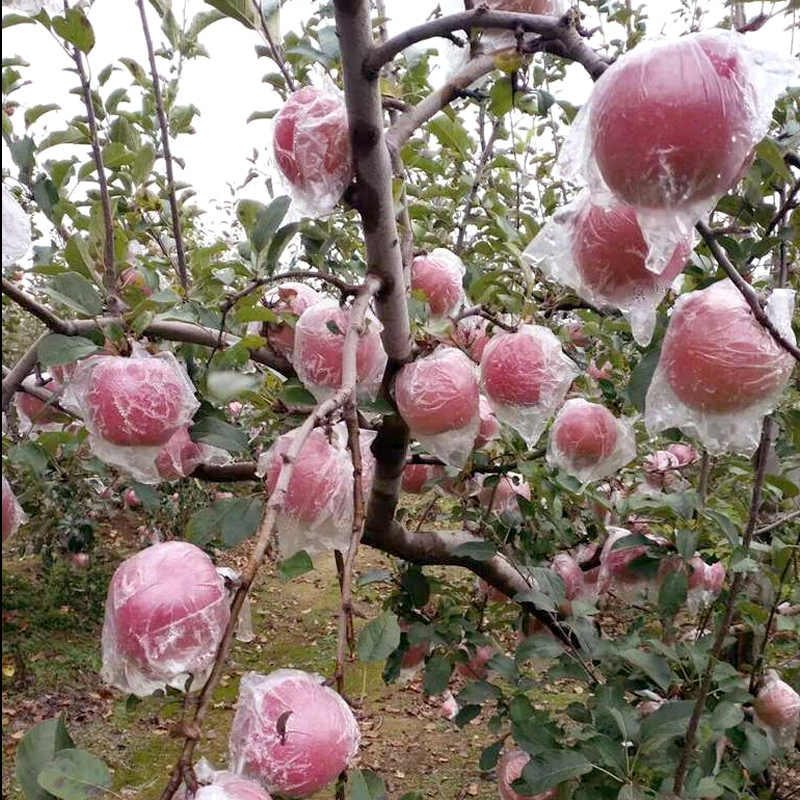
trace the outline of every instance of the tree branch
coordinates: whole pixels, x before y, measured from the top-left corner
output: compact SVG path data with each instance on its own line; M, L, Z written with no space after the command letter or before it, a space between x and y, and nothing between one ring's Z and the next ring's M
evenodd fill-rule
M517 332L518 327L514 325L506 323L499 319L494 315L484 309L482 305L476 305L476 306L468 308L458 314L454 321L458 322L472 316L477 316L487 320L497 327L507 332L513 333Z
M60 318L31 296L3 276L2 281L2 293L6 295L17 304L41 321L53 332L69 335L75 335L74 323Z
M81 52L77 47L72 47L72 56L80 79L82 98L86 109L92 153L97 173L100 192L105 234L104 251L104 265L103 282L107 297L111 304L112 310L116 310L115 305L117 286L113 221L109 190L103 162L96 119L94 111L91 89Z
M13 396L24 380L33 370L38 360L38 354L37 349L44 336L40 336L18 361L8 372L2 379L2 411L6 410Z
M739 273L715 238L712 231L705 222L701 221L696 224L696 228L706 243L714 258L740 292L747 302L755 318L781 347L792 355L796 360L800 362L800 349L784 337L769 318L762 307L757 293L742 277Z
M702 678L692 716L687 727L684 747L675 775L673 789L676 796L680 797L692 757L699 722L705 707L717 661L725 643L733 617L737 599L744 585L746 573L737 571L734 576L720 624L708 658L707 666ZM763 489L767 472L767 465L771 442L772 419L768 416L763 423L761 437L756 459L756 471L747 525L743 535L740 550L745 553L749 552L761 505Z
M189 287L185 253L181 229L179 211L176 196L168 121L165 111L153 46L146 15L144 0L137 0L149 61L157 114L161 135L162 146L166 172L168 196L170 205L173 236L175 240L178 277L185 296L188 296Z

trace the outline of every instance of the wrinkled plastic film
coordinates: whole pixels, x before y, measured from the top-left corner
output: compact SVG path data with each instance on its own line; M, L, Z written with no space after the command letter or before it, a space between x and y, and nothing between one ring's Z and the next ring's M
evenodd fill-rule
M464 301L463 280L465 268L463 263L457 255L444 248L436 248L428 254L415 257L411 267L411 284L412 292L418 292L425 296L432 318L441 318L449 316L457 312Z
M16 533L20 526L27 521L27 517L10 485L4 475L2 478L2 540L4 541L8 538Z
M2 265L4 269L13 265L26 256L32 245L30 220L27 214L9 190L3 184L2 189Z

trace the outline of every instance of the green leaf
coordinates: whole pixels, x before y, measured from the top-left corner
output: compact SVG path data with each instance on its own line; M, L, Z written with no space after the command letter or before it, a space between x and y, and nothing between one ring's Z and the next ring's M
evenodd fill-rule
M373 569L359 575L356 584L359 587L367 586L373 583L391 582L392 578L391 573L383 569Z
M695 703L689 699L681 701L671 701L666 703L645 719L642 725L641 731L643 743L649 743L652 749L658 748L667 740L685 734L688 722L693 712Z
M254 226L249 235L252 244L257 253L261 253L271 241L284 218L291 204L291 199L287 196L280 196L273 200L264 210L259 213Z
M357 650L359 659L364 662L377 662L384 661L400 644L401 633L396 614L385 612L369 622L362 630L358 637Z
M26 110L24 116L25 126L28 127L38 120L42 116L50 112L61 109L59 105L52 103L32 106Z
M660 609L663 614L670 618L674 617L684 606L688 595L688 578L686 574L682 572L671 572L667 574L659 590L658 603Z
M463 125L458 120L453 120L445 114L440 114L428 123L428 128L444 147L456 150L464 161L469 160L472 147L472 140Z
M300 550L291 556L281 561L278 570L281 581L287 582L314 569L313 561L305 550Z
M522 793L526 795L534 795L590 772L593 768L591 762L580 753L574 751L553 749L542 751L531 757L530 761L524 767L521 778L521 782L525 787Z
M665 658L657 654L635 649L629 649L621 652L619 655L631 664L639 668L659 686L662 690L667 691L675 678Z
M307 406L312 407L316 405L316 400L313 395L300 384L293 381L287 381L282 387L280 393L280 397L284 404L291 406Z
M206 2L226 16L236 20L247 27L253 29L257 29L259 25L258 17L255 8L255 4L250 0L206 0Z
M88 245L85 239L77 234L70 236L67 242L64 255L67 262L71 269L83 275L88 278L91 277L94 266L94 261L89 251Z
M386 788L383 780L380 776L373 772L368 770L353 770L348 773L348 789L347 794L348 800L383 800L386 796Z
M48 457L46 451L38 444L34 442L28 441L20 444L12 448L9 454L12 462L24 465L38 475L42 475L47 467L48 461Z
M642 534L637 533L633 533L621 538L614 542L611 548L612 552L641 546L645 546L649 547L653 545L653 541Z
M191 438L195 441L222 448L233 454L238 454L248 450L249 442L247 433L241 429L216 417L206 416L194 425L190 431Z
M259 496L237 498L228 498L216 501L212 505L197 512L189 519L186 530L186 538L199 546L203 546L214 540L220 540L224 546L230 548L235 546L256 533L263 515L263 499Z
M646 395L660 357L660 345L647 351L636 367L632 370L628 386L624 393L631 404L640 412L644 412Z
M4 14L2 18L2 29L22 24L36 24L36 20L28 15L24 15L11 13L9 14Z
M30 729L21 740L15 756L15 773L18 781L27 800L51 800L52 796L39 785L38 780L39 773L54 757L57 752L74 747L64 722L63 715L37 724Z
M487 772L494 769L498 761L503 745L503 741L501 740L485 748L482 753L480 758L479 767L481 771Z
M740 758L741 763L751 774L756 775L762 773L768 766L771 754L769 742L766 736L759 730L752 725L748 724L745 729L745 744L741 751Z
M457 727L462 728L481 714L481 706L469 704L461 707L453 721Z
M76 749L63 749L58 752L50 763L41 770L38 777L39 785L54 796L63 800L89 800L105 793L112 785L111 775L107 767L99 758L84 751Z
M37 354L40 361L46 366L54 366L74 363L80 359L96 352L101 349L93 342L87 338L76 336L69 336L58 334L48 334L37 344Z
M439 695L447 688L453 669L453 663L452 658L444 656L439 653L434 653L426 662L423 682L424 690L427 695Z
M709 723L714 731L725 731L740 724L744 718L744 714L740 705L732 703L727 701L723 701L716 706L710 717Z
M51 133L42 140L37 148L39 153L51 147L62 144L73 144L86 143L87 139L85 134L76 127L70 126L66 130L56 131Z
M489 542L477 539L474 541L466 542L453 549L452 555L458 558L464 558L479 562L486 561L492 558L496 555L496 549L494 545Z
M273 269L277 264L283 252L294 236L300 229L300 223L290 223L280 228L279 228L272 238L265 259L268 268Z
M68 8L64 17L59 16L52 19L52 27L56 34L68 42L72 44L82 52L88 54L95 45L95 35L91 24L81 8Z
M51 279L43 291L66 306L87 316L93 317L101 314L103 309L103 300L91 282L78 272L66 272L55 276Z

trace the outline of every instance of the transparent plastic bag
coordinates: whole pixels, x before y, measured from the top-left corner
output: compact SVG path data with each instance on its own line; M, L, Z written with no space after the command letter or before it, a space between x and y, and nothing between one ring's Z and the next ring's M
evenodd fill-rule
M621 601L628 602L648 597L652 590L653 581L628 568L634 561L647 553L651 545L635 544L633 546L615 549L616 542L633 535L632 531L607 525L606 529L608 536L601 551L597 588L599 595L609 595ZM662 546L667 543L663 538L650 534L644 534L654 547Z
M4 541L8 538L16 533L20 526L27 521L27 517L6 478L2 475L2 540Z
M647 269L646 264L649 249L637 221L635 209L611 199L596 201L589 192L584 191L572 202L558 211L543 227L525 251L526 258L549 278L574 290L581 297L596 306L609 306L619 309L629 322L635 341L643 347L650 343L655 326L657 308L675 279L683 269L691 251L691 234L676 247L663 273L657 275Z
M20 389L15 395L14 400L20 427L20 433L30 433L35 430L44 431L60 430L70 418L59 412L54 403L48 403L25 391L25 387L35 388L52 395L58 393L62 387L55 380L51 380L41 386L33 376L29 376L24 380ZM55 399L56 404L59 399Z
M783 681L775 670L767 670L762 687L758 692L754 707L754 717L756 725L765 731L773 746L790 750L795 744L800 726L800 695L793 688Z
M306 388L321 402L333 395L341 386L344 342L350 316L350 307L340 307L336 300L325 299L307 309L300 317L295 328L294 345L295 352L294 363L298 376ZM369 312L366 317L365 328L357 346L357 390L359 397L375 398L380 387L387 360L380 336L384 326Z
M596 83L592 95L576 117L557 164L562 177L588 186L596 197L611 196L634 207L645 238L650 246L646 267L658 275L665 269L677 246L689 236L695 223L715 206L720 196L739 180L749 166L754 147L767 132L776 98L798 73L798 61L788 56L755 49L741 33L717 29L675 39L646 41L616 61Z
M484 0L485 5L489 10L553 16L560 16L564 14L568 5L562 0ZM498 50L516 47L517 42L514 30L488 29L482 33L479 44L480 52L493 52Z
M238 617L235 634L237 641L244 643L249 643L255 639L252 620L252 605L249 593L244 600ZM217 572L226 582L226 589L228 593L229 602L232 602L235 592L240 573L228 567L218 567Z
M399 413L408 425L412 436L427 450L452 467L462 468L472 452L480 427L480 414L479 391L473 362L461 350L441 345L432 353L404 366L400 371L395 382L394 393Z
M793 356L782 349L754 317L746 300L727 278L704 289L681 296L675 303L661 350L661 355L646 397L645 423L650 434L676 427L689 436L696 436L712 455L728 452L750 455L758 445L762 418L773 410L790 377L794 364ZM786 289L777 289L772 292L764 311L786 339L795 342L791 324L794 306L794 291Z
M103 680L121 690L142 697L169 686L183 690L191 675L193 688L198 688L208 676L231 614L223 578L218 574L210 558L196 546L187 542L169 541L153 545L122 562L112 577L106 601L102 636Z
M519 513L519 506L517 498L521 497L526 500L531 500L531 487L521 476L514 473L509 473L500 477L498 481L489 485L482 485L477 495L482 507L488 512L492 512L498 515L505 513ZM486 476L480 476L485 480Z
M484 447L491 442L499 438L501 434L501 426L495 415L487 398L481 395L479 399L479 404L480 424L478 434L475 440L474 448L479 449Z
M323 685L322 677L294 669L280 669L265 676L250 671L242 678L236 712L229 739L231 769L236 773L259 781L268 791L289 798L305 797L334 782L358 752L360 737L358 723L344 699L333 690Z
M339 201L352 178L352 160L348 119L343 94L328 80L325 87L305 86L290 95L272 122L270 153L275 181L292 200L291 216L299 214L315 218L330 213Z
M457 255L444 248L436 248L428 254L414 257L411 268L411 290L424 296L432 318L437 319L449 316L458 311L464 301L463 280L465 269L463 262Z
M694 613L711 604L721 592L726 576L726 570L724 564L718 561L708 565L699 555L695 555L689 562L691 570L688 581L687 607Z
M579 371L575 363L563 353L560 341L550 330L541 326L524 325L515 333L498 333L485 346L480 365L482 388L498 419L517 431L531 448L535 445L553 414L560 405Z
M450 331L450 341L456 347L467 353L473 361L479 364L485 347L491 337L487 330L489 324L486 319L476 315L472 315L464 318L453 324Z
M271 800L270 795L257 783L225 770L215 770L207 759L202 758L194 766L195 775L200 785L192 800ZM187 800L186 789L183 785L175 795L175 800Z
M221 448L194 441L190 437L188 428L180 428L160 450L154 463L158 479L173 482L189 476L201 465L214 466L221 466L231 463L232 459L229 453Z
M312 555L334 549L344 552L349 548L354 513L352 459L347 446L347 427L342 421L330 430L330 442L326 431L320 428L314 429L300 450L277 523L278 539L281 553L285 559L302 549ZM284 455L290 447L296 432L292 431L280 437L259 459L256 474L265 479L268 491L272 494L277 483ZM362 462L362 482L365 501L368 501L374 474L374 458L369 447L377 434L373 431L362 430L359 437Z
M547 461L550 466L560 468L584 484L607 477L620 469L636 457L636 438L631 420L617 418L602 405L591 403L582 398L571 398L561 408L553 424L548 442Z
M2 189L2 265L4 269L11 266L26 256L31 247L31 223L27 214L10 191L3 184Z

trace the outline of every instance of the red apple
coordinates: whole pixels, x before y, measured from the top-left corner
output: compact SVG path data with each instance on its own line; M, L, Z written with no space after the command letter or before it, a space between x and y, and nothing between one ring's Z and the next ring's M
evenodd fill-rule
M666 451L675 457L678 461L678 466L683 466L691 464L697 461L699 457L697 451L692 447L688 445L680 443L677 443L667 446Z
M16 405L19 413L29 420L32 426L50 424L63 419L56 408L52 405L24 391L24 386L16 394ZM61 389L60 384L54 380L44 385L32 384L46 393L51 395Z
M295 327L295 340L294 363L300 379L309 390L330 394L341 387L343 347L350 316L350 308L341 308L335 300L317 302L304 311ZM360 335L356 357L358 382L368 387L380 382L387 359L380 336L382 325L373 317L368 315L365 325L367 329Z
M605 183L618 198L634 206L662 208L705 200L723 194L739 177L748 161L753 144L748 133L754 91L732 38L703 33L676 39L625 55L597 82L591 102L590 121L594 156Z
M90 554L83 552L69 553L69 560L72 565L73 566L78 569L87 569L90 564Z
M437 248L429 254L415 257L411 267L411 289L424 294L432 315L436 317L441 317L455 312L462 302L464 296L462 282L464 267L460 259L454 253L442 248Z
M266 676L250 672L243 677L235 716L229 740L232 770L238 774L258 780L268 791L289 798L303 798L334 782L357 753L360 739L358 724L345 700L331 689L323 685L320 677L292 669L281 669Z
M168 481L176 481L191 474L204 460L202 445L192 440L187 427L181 427L160 450L155 461L156 470L162 479Z
M199 548L187 542L169 541L153 545L122 562L112 577L107 597L103 633L103 676L111 684L141 696L152 693L155 684L170 683L187 673L202 674L212 663L230 617L230 612L223 579L218 574L211 559Z
M85 421L92 432L109 443L122 446L155 446L165 444L180 427L188 422L197 403L187 386L185 378L168 362L159 358L140 358L106 357L81 366L91 371L83 400Z
M794 365L791 355L782 349L753 316L749 306L737 289L727 280L685 296L676 307L670 320L661 353L660 364L670 387L679 400L691 409L714 414L740 412L780 391L787 381Z
M779 734L791 733L788 737L780 734L778 738L793 741L797 733L800 722L800 695L787 683L781 680L777 672L773 670L768 670L763 684L757 695L754 705L758 721L762 727L768 728Z
M483 387L488 398L494 404L516 407L528 407L547 402L564 380L564 357L558 340L547 328L527 325L515 333L504 333L494 336L484 350L480 365Z
M148 297L152 295L152 290L148 284L144 276L140 271L133 267L128 267L119 275L119 289L124 292L129 289L136 289L143 295Z
M442 702L439 711L439 716L445 719L452 721L458 715L458 706L457 702L450 691L446 691L442 696Z
M287 281L265 296L263 302L277 314L284 315L289 314L299 317L306 309L319 302L322 298L320 294L312 288L301 283ZM292 359L294 349L295 327L287 322L278 322L265 325L265 335L271 347L288 359Z
M401 487L403 491L412 494L420 494L425 491L425 487L429 482L443 478L446 475L444 467L439 465L417 464L408 464L403 468L402 482Z
M399 412L408 425L413 435L436 435L464 428L475 421L479 414L479 390L472 363L466 355L454 348L441 346L431 354L404 366L397 376L394 393Z
M473 361L480 363L484 349L490 338L487 331L488 323L486 319L478 316L469 316L454 324L451 329L450 337L454 345L468 354Z
M259 784L228 771L213 771L202 774L199 764L195 772L201 783L192 800L271 800L270 795ZM176 800L186 800L186 788L182 786L175 795ZM200 764L207 763L201 760Z
M553 558L551 567L553 571L561 577L564 583L566 600L569 601L574 600L582 590L584 577L583 573L578 564L569 554L563 553L557 555Z
M573 398L566 403L556 418L552 428L551 435L554 451L562 457L572 466L579 469L591 467L608 458L614 451L618 436L616 418L608 409L601 405L590 403L580 398Z
M135 508L141 506L141 502L136 493L131 487L125 490L123 497L123 501L124 505L130 508Z
M341 191L345 188L351 172L351 150L347 114L343 98L339 95L310 86L305 86L290 95L275 119L273 138L273 150L277 167L290 184L304 192L313 191L316 184L341 183Z
M610 361L605 361L602 367L598 367L594 359L592 359L589 364L587 371L590 377L598 382L601 380L609 380L613 367Z
M503 754L499 760L497 770L500 794L501 800L554 800L557 796L557 789L551 789L535 795L521 795L512 788L512 783L520 778L525 767L530 759L530 755L521 750L513 750Z
M472 680L476 679L481 680L485 678L488 672L487 663L497 652L495 647L488 645L478 645L475 649L474 654L470 653L469 660L465 663L459 663L456 667L456 671L461 677ZM461 648L466 652L467 648Z
M500 436L501 430L501 426L494 413L488 400L482 394L479 399L480 426L474 445L475 449L479 449L483 447L491 441L496 439Z
M683 268L691 251L691 241L688 239L678 246L662 274L656 275L645 266L649 249L646 243L633 208L617 203L607 208L587 202L582 208L574 223L572 251L574 261L582 282L599 300L620 306L628 306L644 298L661 298Z
M516 481L510 476L504 476L494 485L485 487L480 490L478 497L481 504L486 507L486 511L492 511L498 514L517 511L519 507L516 497L520 496L528 500L532 499L530 485L522 480Z

